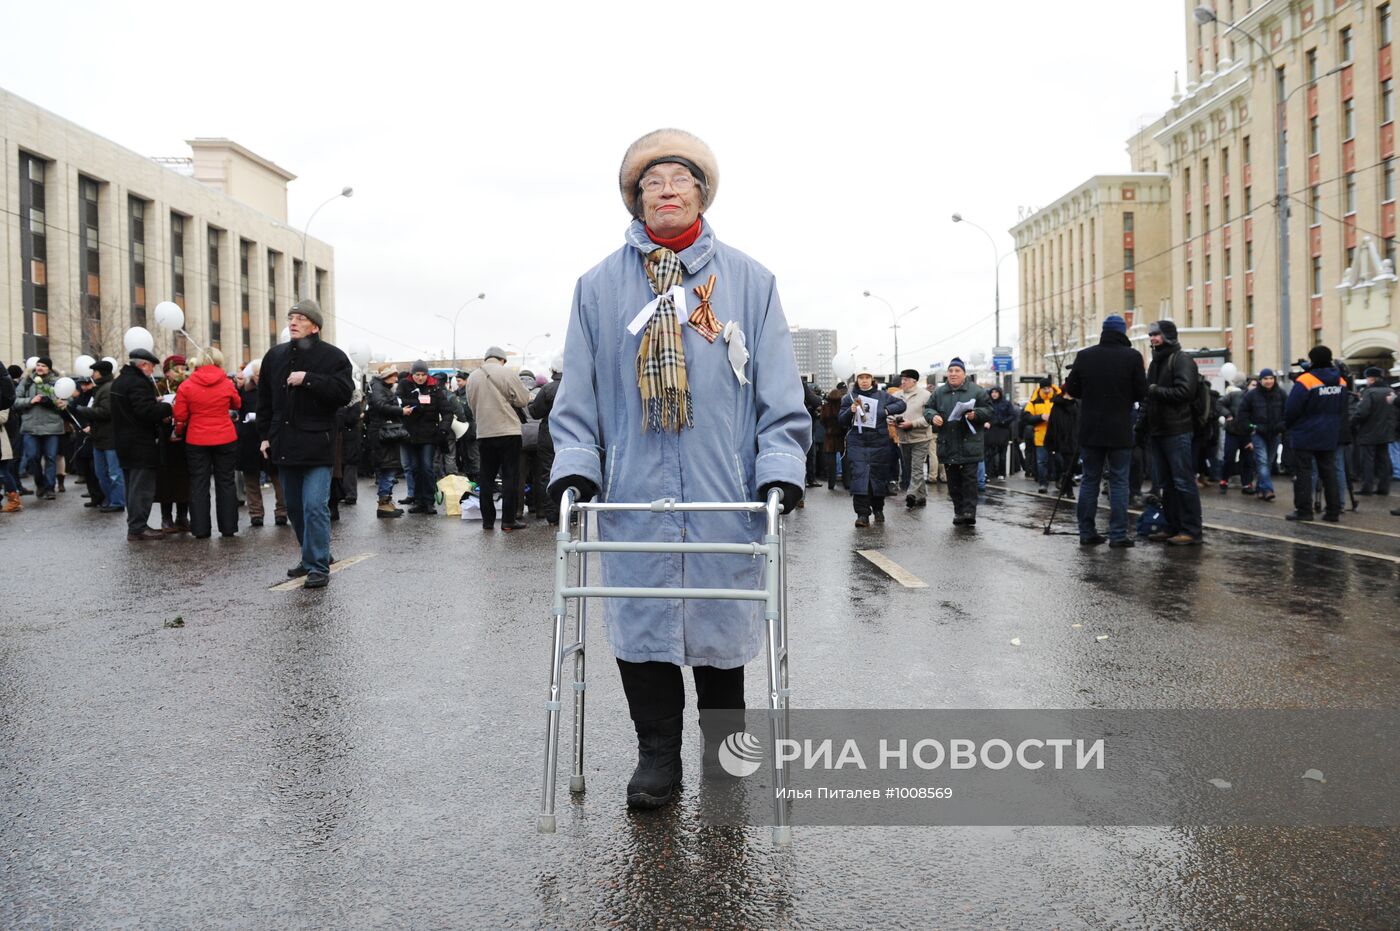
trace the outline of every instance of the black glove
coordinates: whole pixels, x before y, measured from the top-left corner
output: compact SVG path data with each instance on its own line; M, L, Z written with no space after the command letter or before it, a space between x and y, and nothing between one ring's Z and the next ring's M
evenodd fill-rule
M782 514L789 514L803 498L804 492L803 488L794 484L782 482L771 482L762 486L759 490L759 500L766 504L770 491L777 489L782 492Z
M597 485L589 479L575 475L561 477L549 485L547 489L547 496L558 506L566 490L571 487L575 488L578 492L577 501L581 503L589 501L596 497L599 490Z

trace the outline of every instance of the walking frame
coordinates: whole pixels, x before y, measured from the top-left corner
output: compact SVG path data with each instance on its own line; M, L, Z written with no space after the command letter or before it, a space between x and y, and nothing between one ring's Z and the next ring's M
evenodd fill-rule
M678 502L669 497L648 503L578 503L576 489L569 488L561 500L556 544L551 679L546 708L546 750L538 833L556 832L555 796L565 659L573 656L573 765L568 787L572 793L584 793L585 653L588 599L599 597L762 601L767 635L768 709L772 746L787 738L789 695L785 549L780 490L771 490L766 502ZM588 585L588 553L693 553L762 556L761 589L607 587ZM587 514L606 511L643 511L661 514L680 512L746 512L767 514L767 527L762 543L711 543L590 541ZM784 798L788 778L773 753L774 824L772 834L774 843L784 847L792 842ZM577 600L575 641L566 644L567 602ZM569 585L571 556L578 555L577 586ZM571 519L577 513L578 538L571 533Z

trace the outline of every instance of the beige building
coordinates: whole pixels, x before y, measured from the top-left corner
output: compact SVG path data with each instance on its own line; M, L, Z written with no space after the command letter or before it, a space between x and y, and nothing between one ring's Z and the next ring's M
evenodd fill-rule
M1322 342L1353 363L1393 364L1398 350L1394 262L1396 226L1395 103L1392 52L1392 4L1363 0L1219 0L1207 4L1223 22L1198 22L1193 0L1182 2L1189 57L1185 89L1174 94L1171 108L1150 132L1157 148L1130 142L1134 161L1157 161L1172 179L1172 317L1183 327L1220 327L1241 371L1280 367ZM1284 134L1283 211L1278 206L1278 133Z
M157 327L152 309L169 299L185 308L187 331L196 344L220 347L230 367L261 356L277 339L290 306L304 294L321 300L328 338L335 338L334 255L330 246L287 226L287 183L296 176L227 139L192 139L192 158L154 159L141 156L0 89L0 158L5 176L0 188L0 256L5 264L0 286L0 356L7 364L37 355L50 355L59 371L68 371L77 354L125 358L121 337L130 326L144 326L154 334L158 354L191 351L184 338Z
M1050 374L1059 380L1079 349L1097 343L1105 315L1122 313L1131 325L1163 315L1171 286L1170 182L1167 175L1149 172L1095 176L1016 225L1010 231L1016 243L1019 272L1020 370L1024 374Z

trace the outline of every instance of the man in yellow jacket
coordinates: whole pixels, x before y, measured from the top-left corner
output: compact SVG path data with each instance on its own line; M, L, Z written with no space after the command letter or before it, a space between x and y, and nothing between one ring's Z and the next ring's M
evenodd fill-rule
M1046 441L1049 418L1056 398L1060 392L1053 384L1050 377L1042 379L1037 390L1024 408L1024 416L1034 426L1034 458L1036 474L1040 493L1047 493L1052 461Z

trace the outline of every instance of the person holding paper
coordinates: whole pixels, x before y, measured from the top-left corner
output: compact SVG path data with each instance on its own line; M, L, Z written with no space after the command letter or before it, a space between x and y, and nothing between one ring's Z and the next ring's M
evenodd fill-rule
M811 430L791 338L771 271L718 239L705 213L714 202L719 176L715 155L701 139L680 129L661 129L637 139L624 155L619 175L619 192L632 220L620 248L578 279L564 349L563 374L549 418L555 453L549 492L557 500L567 488L615 502L765 500L770 489L781 490L785 513L801 501ZM681 747L685 695L681 666L692 666L707 754L735 729L733 710L744 708L744 665L760 652L764 639L762 614L754 602L605 599L605 620L637 735L639 761L626 790L629 808L656 808L669 802L681 776ZM746 588L758 585L759 564L749 557L720 554L607 554L600 563L606 586ZM603 540L735 543L760 540L767 527L762 515L736 512L654 514L600 511L598 525Z
M444 389L430 373L427 362L420 359L411 364L409 379L398 384L398 395L404 414L403 422L408 435L405 446L408 450L408 460L414 472L415 503L407 513L433 515L437 513L434 505L437 488L433 465L434 453L453 416L453 412Z
M883 525L885 499L890 493L890 486L898 477L900 465L899 450L892 438L888 420L907 411L905 398L879 388L873 373L874 366L868 362L858 363L854 386L842 399L839 420L841 427L846 430L846 466L850 479L849 489L856 515L855 527L869 528L871 520Z
M984 458L984 433L992 415L991 401L986 391L967 379L965 365L960 358L954 357L948 364L945 383L937 388L924 408L924 416L937 435L938 458L946 469L948 486L955 513L953 524L957 526L975 526L978 499L977 468Z

